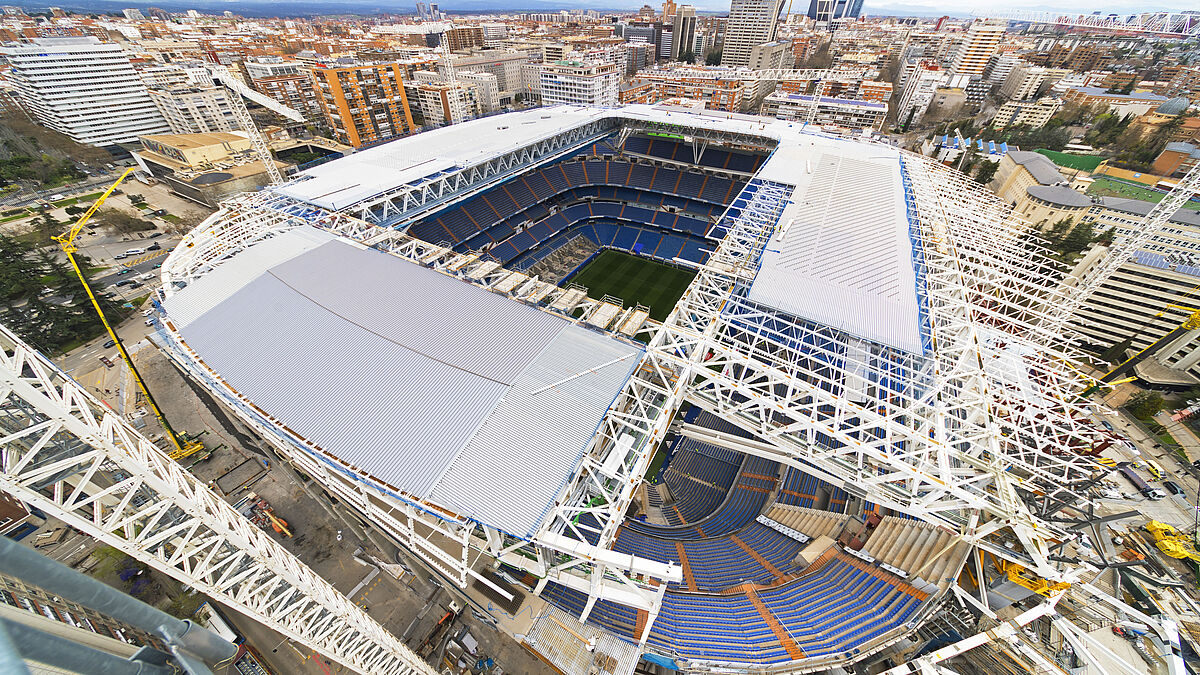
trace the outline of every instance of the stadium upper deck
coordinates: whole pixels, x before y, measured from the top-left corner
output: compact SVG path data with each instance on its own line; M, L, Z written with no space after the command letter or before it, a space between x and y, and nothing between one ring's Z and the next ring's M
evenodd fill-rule
M849 494L856 505L915 515L948 530L976 532L974 513L988 523L989 551L1047 575L1058 575L1040 540L1058 527L1032 514L1017 490L1039 490L1069 499L1076 465L1061 449L1088 441L1067 399L1078 384L1044 353L1061 339L1038 329L1042 300L1052 296L1048 266L1022 238L1025 228L996 201L942 167L889 146L809 132L798 122L633 105L614 109L552 108L486 118L395 141L310 170L287 184L231 203L191 233L164 265L165 342L177 359L321 482L463 587L471 578L506 593L479 573L481 551L559 588L588 595L584 617L597 599L642 611L625 628L631 637L647 640L669 585L684 581L679 566L614 550L617 532L655 450L685 399L759 438L756 442L703 429L688 429L697 438L786 464ZM645 329L646 347L588 329L611 325L580 316L577 292L548 296L547 285L468 250L452 250L405 234L409 226L607 139L616 151L638 133L703 149L709 145L770 153L752 177L720 178L720 169L695 169L720 183L729 208L699 235L715 242L683 300L663 325ZM251 340L228 340L242 321L252 325ZM653 158L625 158L629 179ZM753 487L769 495L777 481L755 474ZM293 237L304 249L278 257Z

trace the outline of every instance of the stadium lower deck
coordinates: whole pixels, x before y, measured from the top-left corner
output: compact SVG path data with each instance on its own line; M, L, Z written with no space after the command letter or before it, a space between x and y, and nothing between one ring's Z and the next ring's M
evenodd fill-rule
M951 535L900 516L884 516L868 502L858 514L846 512L851 501L844 490L772 461L677 436L670 444L670 456L657 476L649 476L640 496L643 512L624 521L612 550L683 566L683 583L671 583L647 639L649 647L680 662L770 665L802 660L853 659L909 629L924 603L946 586L941 578L957 568L962 551L950 545ZM528 172L412 224L408 234L464 252L472 250L512 269L525 270L578 235L600 246L662 261L702 263L725 234L717 222L766 158L761 154L709 149L698 159L685 143L633 136L621 148L602 140L571 156ZM649 613L600 599L587 621L632 642L640 641ZM541 596L577 617L583 613L588 595L550 581ZM722 420L693 408L688 421L729 433L745 434ZM859 550L874 563L848 553Z

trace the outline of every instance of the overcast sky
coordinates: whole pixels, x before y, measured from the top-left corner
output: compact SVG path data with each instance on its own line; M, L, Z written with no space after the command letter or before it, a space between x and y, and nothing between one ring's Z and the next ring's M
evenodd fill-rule
M1074 0L1008 0L1001 2L994 0L890 0L865 0L863 10L865 14L903 13L913 11L967 15L992 8L1064 11L1087 13L1098 11L1117 13L1128 13L1158 10L1171 10L1198 9L1196 0L1157 0L1152 3L1142 3L1118 0L1103 0L1085 3Z

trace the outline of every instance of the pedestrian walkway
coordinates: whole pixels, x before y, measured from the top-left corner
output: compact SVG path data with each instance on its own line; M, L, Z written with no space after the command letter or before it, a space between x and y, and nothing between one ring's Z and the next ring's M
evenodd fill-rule
M1172 419L1169 413L1161 412L1154 417L1171 435L1184 450L1189 462L1200 460L1200 437L1187 425Z

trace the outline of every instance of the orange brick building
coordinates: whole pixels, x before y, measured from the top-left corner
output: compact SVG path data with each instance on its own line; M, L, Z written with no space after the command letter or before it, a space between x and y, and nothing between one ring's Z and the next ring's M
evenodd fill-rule
M413 120L404 88L401 65L394 63L336 67L325 67L318 64L312 71L315 86L328 123L338 141L356 148L380 141L405 135L413 131Z

